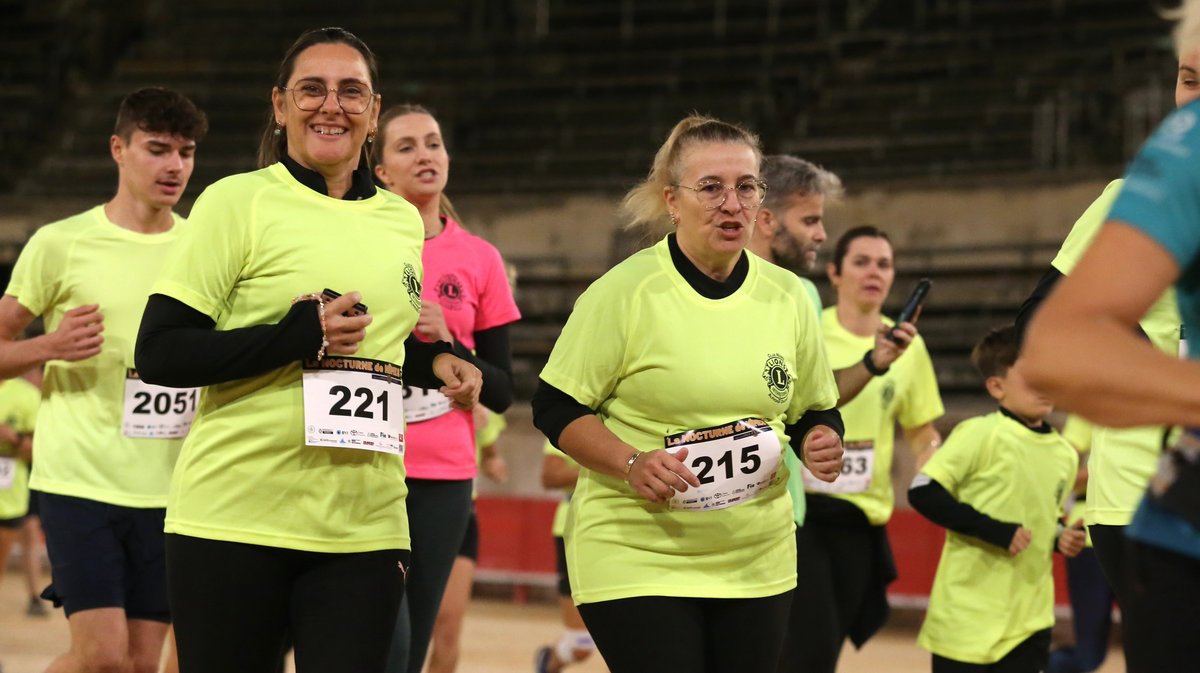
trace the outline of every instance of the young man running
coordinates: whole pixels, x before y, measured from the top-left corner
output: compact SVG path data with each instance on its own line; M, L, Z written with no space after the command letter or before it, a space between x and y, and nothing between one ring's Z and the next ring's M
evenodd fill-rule
M134 342L150 288L185 222L172 212L192 174L196 144L207 133L207 119L186 96L162 88L146 88L130 94L120 105L109 149L118 169L118 191L111 201L37 230L21 253L0 305L0 377L14 377L34 366L46 365L43 399L36 427L31 488L38 492L54 580L43 596L63 606L70 624L71 648L50 665L49 673L121 670L139 673L156 671L170 620L166 598L163 520L170 472L198 401L198 391L170 389L142 384L133 365ZM18 342L17 337L36 316L45 316L47 334Z

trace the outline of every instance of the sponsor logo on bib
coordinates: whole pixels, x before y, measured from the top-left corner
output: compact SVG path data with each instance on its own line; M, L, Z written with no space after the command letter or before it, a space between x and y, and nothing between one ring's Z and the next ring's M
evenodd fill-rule
M456 275L449 273L442 276L437 282L436 289L439 302L444 308L452 310L461 310L463 299L463 290L462 285Z
M404 281L410 304L419 312L421 308L421 296L422 286L421 281L416 272L414 267L409 263L405 263L403 270Z
M786 403L792 384L793 378L788 370L786 362L780 354L769 354L766 360L762 376L767 383L768 393L771 399L778 403Z

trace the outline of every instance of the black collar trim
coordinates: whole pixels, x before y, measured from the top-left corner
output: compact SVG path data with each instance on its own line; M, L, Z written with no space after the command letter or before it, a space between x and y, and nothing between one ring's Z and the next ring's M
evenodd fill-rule
M668 245L673 264L676 269L693 289L702 296L708 299L723 299L729 297L739 289L747 277L749 270L749 262L747 254L743 250L729 277L724 281L719 281L708 276L702 272L688 259L679 246L674 233L668 235Z
M280 161L295 179L303 185L320 194L328 196L327 184L323 176L316 172L301 165L289 156L285 154ZM350 187L342 199L353 201L368 199L375 195L376 187L372 178L372 173L366 161L361 161L359 168L354 171Z
M1049 434L1054 430L1044 419L1039 426L1029 426L1028 423L1012 412L1001 405L999 409L1002 414L1011 419L1019 423L1024 427L1034 432L1041 434Z

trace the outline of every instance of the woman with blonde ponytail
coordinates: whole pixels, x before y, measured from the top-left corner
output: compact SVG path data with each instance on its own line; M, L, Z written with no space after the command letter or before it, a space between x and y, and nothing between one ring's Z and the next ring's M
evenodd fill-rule
M493 412L502 413L512 402L511 361L508 326L520 318L501 256L494 246L461 228L458 215L444 192L449 175L449 158L437 119L426 109L415 105L400 105L382 113L372 155L375 177L387 188L415 206L423 219L425 235L420 316L413 334L421 340L452 342L455 353L476 365L484 373L480 402ZM407 435L406 460L409 523L413 545L413 562L389 660L387 673L421 673L439 607L457 554L471 529L473 480L477 472L474 421L470 410L455 410L437 390L405 388Z
M691 116L678 123L656 156L648 178L629 192L623 203L636 224L671 228L657 245L632 255L598 280L580 297L542 373L534 402L534 422L553 444L581 465L564 535L573 598L612 673L659 672L664 670L774 672L779 657L796 577L793 526L782 452L789 439L814 475L831 482L840 473L842 424L835 408L838 393L822 346L814 307L795 275L745 252L766 187L759 175L761 155L757 138L743 128L707 117Z

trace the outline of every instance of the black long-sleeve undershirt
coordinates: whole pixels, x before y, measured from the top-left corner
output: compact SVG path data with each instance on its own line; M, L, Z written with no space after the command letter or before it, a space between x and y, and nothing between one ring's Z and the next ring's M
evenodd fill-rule
M1025 335L1029 325L1038 310L1057 284L1064 277L1062 273L1052 266L1039 280L1034 289L1024 301L1019 309L1015 322L1015 334L1019 351L1023 344Z
M456 341L453 345L453 353L459 357L470 362L480 369L482 376L482 385L480 393L480 403L495 413L501 413L510 407L513 401L512 365L510 342L510 327L506 324L474 333L475 343L475 353Z
M974 537L1004 550L1008 550L1019 525L997 520L956 499L939 482L924 474L919 474L908 491L908 499L913 508L930 521L940 526L961 534Z
M135 362L141 378L150 383L175 387L205 386L256 376L314 356L319 348L322 337L316 301L297 302L279 323L224 330L215 330L215 323L209 316L169 296L154 293L149 299L139 330L135 352ZM424 343L411 336L405 342L404 382L409 385L436 389L444 384L433 374L432 363L437 354L453 352L449 343L443 342Z

